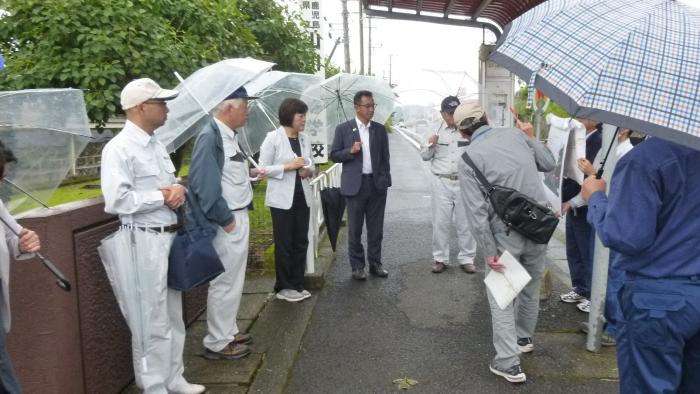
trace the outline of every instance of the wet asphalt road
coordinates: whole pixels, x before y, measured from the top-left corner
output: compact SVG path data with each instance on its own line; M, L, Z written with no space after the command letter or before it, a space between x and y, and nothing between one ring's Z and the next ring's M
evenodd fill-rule
M370 277L364 282L353 281L347 255L347 239L343 231L339 240L336 260L328 271L325 288L315 296L318 301L285 391L289 393L391 393L400 392L392 380L406 376L420 382L408 391L414 393L481 393L520 392L556 393L566 392L587 393L615 392L616 383L598 379L578 379L547 372L536 376L529 375L527 384L513 385L490 373L487 366L494 353L491 342L490 317L483 282L483 260L477 260L478 274L470 275L458 270L454 262L448 271L439 275L430 273L431 257L430 172L415 150L399 134L390 134L390 143L393 186L389 192L385 218L383 256L384 266L391 272L388 280ZM581 318L568 308L560 314L554 309L562 308L561 303L551 302L543 306L543 314L553 317L554 322L542 322L543 326L552 325L552 330L575 331L576 320ZM549 353L541 350L539 357L548 357L550 364L556 367L556 348ZM526 357L538 357L537 350ZM527 373L528 359L522 362ZM561 327L557 321L567 321Z

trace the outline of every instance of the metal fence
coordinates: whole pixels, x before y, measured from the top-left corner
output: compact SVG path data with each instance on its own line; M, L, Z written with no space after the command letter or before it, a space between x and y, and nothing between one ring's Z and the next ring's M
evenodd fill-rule
M309 247L307 251L307 255L306 274L313 274L315 271L315 262L318 255L319 247L321 238L324 232L324 219L321 201L321 190L332 187L340 187L340 177L342 169L342 164L337 163L325 171L324 171L311 181L312 195L312 199L309 230Z

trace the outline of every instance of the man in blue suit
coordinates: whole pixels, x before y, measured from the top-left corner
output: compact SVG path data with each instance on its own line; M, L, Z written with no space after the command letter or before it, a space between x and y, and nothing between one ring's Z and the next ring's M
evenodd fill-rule
M346 198L348 214L348 224L349 238L348 242L349 258L352 270L352 278L356 280L365 280L367 276L364 270L365 264L365 253L361 240L363 222L367 227L367 258L370 274L385 279L388 275L388 271L382 267L381 252L381 244L383 236L383 227L387 190L391 185L388 139L387 132L382 124L371 121L376 106L371 92L362 90L356 93L353 100L356 118L337 126L329 158L338 163L344 163L341 178L341 192Z

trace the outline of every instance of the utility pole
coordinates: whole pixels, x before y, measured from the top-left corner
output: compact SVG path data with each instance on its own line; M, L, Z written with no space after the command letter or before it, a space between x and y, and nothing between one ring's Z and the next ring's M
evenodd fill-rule
M392 57L394 56L393 54L389 54L389 84L393 89L392 82Z
M368 14L368 70L367 74L371 76L372 74L372 70L371 72L372 66L372 28L371 24L372 18Z
M359 30L360 52L360 75L364 75L364 49L363 26L363 13L362 0L358 1L359 9Z
M348 16L349 14L347 6L347 0L341 0L342 4L343 29L344 52L345 62L345 73L351 73L350 62L350 54L349 37L349 33Z

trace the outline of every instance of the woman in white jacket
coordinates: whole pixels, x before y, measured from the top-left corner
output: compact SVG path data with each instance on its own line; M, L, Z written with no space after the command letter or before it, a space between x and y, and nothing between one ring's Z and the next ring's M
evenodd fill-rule
M17 259L25 259L33 257L33 253L40 251L40 239L36 233L20 226L9 213L1 200L0 203L0 216L13 230L6 228L5 224L0 223L0 238L4 238L5 242L0 242L0 299L0 320L3 324L0 328L0 392L4 393L19 394L21 390L6 348L6 334L10 328L10 308L9 295L10 261L11 256ZM10 150L5 148L4 144L0 141L0 180L4 175L5 163L17 161ZM14 234L12 230L18 232L19 238Z
M271 210L275 251L276 285L275 283L276 298L291 302L297 302L310 297L310 293L303 288L303 283L308 242L308 232L311 198L310 180L313 174L313 165L310 141L303 135L308 107L304 102L290 97L282 102L279 109L279 118L281 127L268 133L261 147L260 154L260 165L266 169L268 180L266 195L266 204Z

